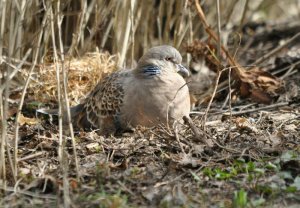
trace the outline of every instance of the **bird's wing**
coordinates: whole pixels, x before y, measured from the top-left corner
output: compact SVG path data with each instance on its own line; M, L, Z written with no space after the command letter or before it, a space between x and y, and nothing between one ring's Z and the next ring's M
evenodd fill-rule
M118 72L111 74L104 78L94 89L87 98L84 106L86 113L86 117L87 121L91 123L93 127L100 128L112 128L116 128L115 118L120 112L120 108L123 102L124 95L123 80L127 73L121 72Z

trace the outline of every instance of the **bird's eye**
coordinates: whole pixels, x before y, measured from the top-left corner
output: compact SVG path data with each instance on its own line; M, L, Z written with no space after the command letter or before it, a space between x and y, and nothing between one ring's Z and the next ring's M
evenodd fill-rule
M170 57L166 57L165 60L167 61L171 61L174 60Z

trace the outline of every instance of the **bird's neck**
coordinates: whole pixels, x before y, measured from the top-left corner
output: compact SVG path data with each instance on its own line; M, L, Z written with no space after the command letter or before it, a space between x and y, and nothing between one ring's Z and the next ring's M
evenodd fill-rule
M146 65L144 66L140 66L135 69L136 75L139 77L149 78L153 78L159 76L162 72L161 67L154 65Z

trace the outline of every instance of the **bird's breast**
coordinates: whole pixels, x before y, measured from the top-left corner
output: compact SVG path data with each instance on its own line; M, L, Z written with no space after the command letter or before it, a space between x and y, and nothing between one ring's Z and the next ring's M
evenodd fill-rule
M178 77L165 77L152 80L149 79L143 80L140 79L132 80L127 84L124 97L124 105L122 109L123 115L123 120L127 123L133 126L139 125L148 126L153 126L159 123L165 123L169 120L181 119L184 115L188 115L190 108L189 92L186 83L182 77L179 74Z

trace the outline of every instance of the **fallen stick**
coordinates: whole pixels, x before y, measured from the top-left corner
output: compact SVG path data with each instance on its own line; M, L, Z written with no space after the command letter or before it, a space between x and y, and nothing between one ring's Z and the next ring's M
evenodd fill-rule
M195 136L194 140L197 141L199 141L205 144L209 147L212 147L212 144L208 143L207 139L206 141L206 136L202 136L206 133L202 134L201 134L199 130L195 125L191 118L187 116L184 116L183 119L189 126L194 134Z

